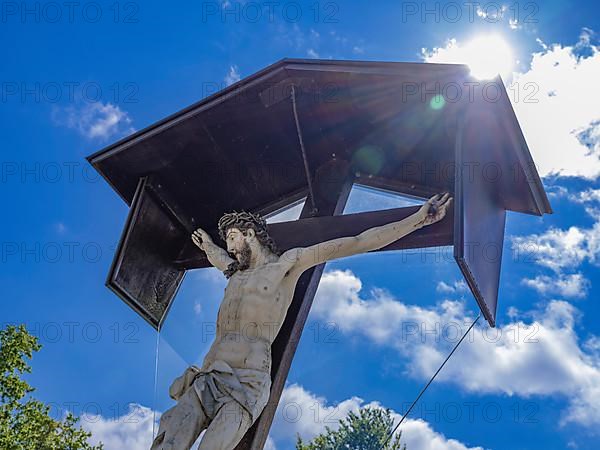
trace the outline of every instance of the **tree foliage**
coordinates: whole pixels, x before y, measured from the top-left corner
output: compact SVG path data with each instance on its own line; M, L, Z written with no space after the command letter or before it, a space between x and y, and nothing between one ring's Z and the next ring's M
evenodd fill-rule
M23 379L23 375L32 372L27 360L32 358L33 354L41 349L38 339L28 333L24 325L16 326L10 325L0 331L0 449L7 450L102 450L103 446L92 446L87 442L91 434L76 425L79 419L70 413L62 420L54 420L50 414L50 407L32 397L31 393L36 390Z
M316 437L309 443L304 443L299 435L297 439L296 450L406 450L406 446L401 446L400 441L401 433L397 434L384 445L394 426L390 410L386 409L365 407L360 409L358 413L350 412L347 417L339 421L339 428L335 431L326 426L326 431Z

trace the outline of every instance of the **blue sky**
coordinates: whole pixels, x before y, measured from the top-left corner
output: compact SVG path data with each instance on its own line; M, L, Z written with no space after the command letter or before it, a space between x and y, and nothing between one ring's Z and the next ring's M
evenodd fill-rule
M124 202L88 167L84 157L121 137L138 130L284 57L400 61L481 62L472 50L482 41L490 52L511 64L499 68L512 96L513 105L555 212L542 218L508 213L496 331L481 322L430 388L402 430L409 449L597 449L600 420L600 332L597 288L600 241L600 100L599 7L596 2L493 3L375 2L275 2L257 9L258 3L229 1L183 3L147 2L82 2L72 6L51 2L3 2L0 12L0 35L4 45L0 97L2 132L0 184L5 214L2 223L0 323L26 323L45 346L34 358L31 382L56 416L69 409L84 416L83 424L110 449L147 449L155 414L169 407L167 384L189 364L200 362L210 343L211 329L225 281L213 268L188 274L161 337L103 285L128 210ZM433 253L405 252L353 257L328 264L295 358L268 445L279 450L293 448L296 432L308 439L360 405L377 404L402 413L453 345L452 335L477 315L476 306L447 248ZM403 206L399 199L356 188L346 211ZM417 335L406 331L405 322L420 324ZM155 384L157 344L160 356ZM496 42L482 39L495 34Z

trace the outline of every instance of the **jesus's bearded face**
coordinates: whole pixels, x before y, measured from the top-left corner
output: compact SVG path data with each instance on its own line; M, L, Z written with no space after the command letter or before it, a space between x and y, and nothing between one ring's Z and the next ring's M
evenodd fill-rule
M252 254L252 250L248 242L250 232L246 234L236 228L230 228L227 232L227 237L226 241L227 245L227 250L232 257L236 258L239 264L237 268L240 270L244 270L249 268Z

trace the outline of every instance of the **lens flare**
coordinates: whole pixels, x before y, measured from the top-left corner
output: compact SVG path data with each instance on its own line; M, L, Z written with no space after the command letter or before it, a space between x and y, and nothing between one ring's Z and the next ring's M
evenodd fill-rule
M446 102L443 96L443 95L438 94L433 97L430 101L430 107L435 110L439 110L443 108L444 107Z
M371 145L365 145L357 150L354 154L352 159L353 165L360 173L371 175L375 175L379 173L385 164L385 155L383 151L380 147Z

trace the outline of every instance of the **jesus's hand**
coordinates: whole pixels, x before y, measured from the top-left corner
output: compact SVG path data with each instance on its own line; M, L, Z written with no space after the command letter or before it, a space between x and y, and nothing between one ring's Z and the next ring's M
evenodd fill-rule
M431 197L421 208L416 214L418 218L418 226L421 227L428 226L441 220L445 217L447 210L453 199L448 192L443 195L441 194L437 194Z
M213 243L212 239L208 233L199 227L198 229L193 232L191 237L194 244L198 246L200 249L205 250L203 246L204 243Z

